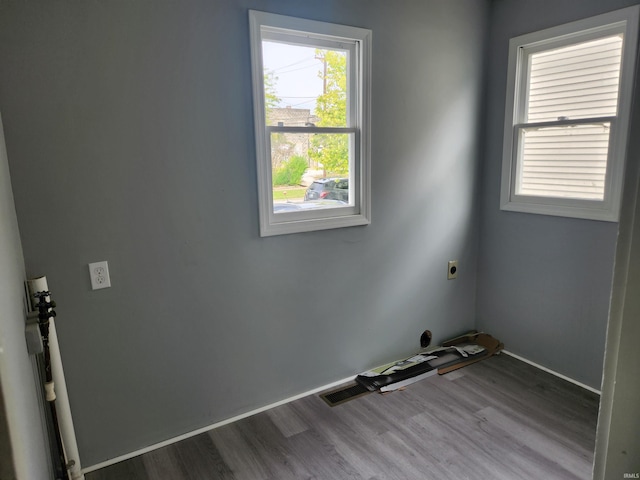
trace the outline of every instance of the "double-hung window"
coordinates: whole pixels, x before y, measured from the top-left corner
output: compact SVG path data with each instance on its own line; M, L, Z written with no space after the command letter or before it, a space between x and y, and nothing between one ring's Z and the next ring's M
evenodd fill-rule
M506 210L610 221L617 221L622 187L636 52L639 7L636 6L539 32L511 39L510 43L507 100L505 119L501 203L501 209Z
M256 11L249 11L250 24L260 227L260 236L266 236L368 224L370 220L370 80L371 30L296 18Z

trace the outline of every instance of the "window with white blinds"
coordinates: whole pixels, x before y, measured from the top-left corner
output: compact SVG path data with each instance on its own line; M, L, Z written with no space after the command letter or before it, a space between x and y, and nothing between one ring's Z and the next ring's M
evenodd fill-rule
M632 7L595 18L512 39L510 45L509 79L511 83L507 98L501 209L613 221L617 220L624 165L624 157L635 54L638 7Z
M526 118L528 122L554 121L563 118L573 119L606 116L615 116L617 112L618 90L623 39L621 35L615 35L551 50L531 54L528 79Z

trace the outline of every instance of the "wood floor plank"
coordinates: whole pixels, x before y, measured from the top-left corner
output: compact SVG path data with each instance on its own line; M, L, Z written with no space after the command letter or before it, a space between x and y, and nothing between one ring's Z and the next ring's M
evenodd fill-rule
M406 436L412 435L417 443L422 440L422 451L428 455L432 462L438 469L438 473L441 478L447 478L456 475L463 477L472 473L478 478L505 479L517 478L509 467L505 468L501 461L507 451L496 443L494 438L485 431L481 429L470 414L439 411L430 411L416 416L409 420L406 426L407 432Z
M269 473L269 478L279 478L283 480L312 478L313 472L308 471L301 460L290 453L287 440L266 414L260 414L243 420L237 425L242 434L247 446L256 456Z
M246 440L245 435L239 427L238 423L227 425L211 431L207 433L212 439L225 461L233 471L236 480L268 480L271 475L271 472L263 460L261 454Z
M365 422L357 420L363 411L358 405L368 404L370 395L328 410L321 400L315 397L307 397L295 403L294 408L310 422L313 418L317 419L314 428L331 442L346 460L365 478L370 478L377 476L390 480L406 480L407 476L402 465L398 464L386 447L375 440L378 435L375 425L376 417L365 416Z
M589 478L593 456L599 396L509 356L500 355L443 376L434 376L387 395L374 394L361 397L331 408L317 396L309 396L141 456L86 475L87 480L191 480L195 479L228 480L456 480L464 479L519 480L573 480Z
M541 425L533 425L525 419L505 409L499 410L493 407L487 407L478 413L482 421L509 433L512 445L517 444L525 446L536 454L536 458L543 458L548 468L557 466L573 474L578 478L588 478L591 471L587 457L571 445L549 437L547 428Z
M328 439L313 429L308 430L288 439L288 449L291 455L300 459L306 471L312 472L314 478L337 478L345 480L363 480L363 478L357 469L347 461L335 445L328 441Z
M295 411L288 403L269 410L266 413L273 422L285 437L289 437L303 432L309 429L309 425L304 420L299 417Z
M207 480L211 479L228 480L235 480L234 474L224 460L208 435L198 435L170 446L169 449L170 455L176 459L184 480Z
M115 479L122 480L154 480L153 478L148 476L145 466L141 457L136 457L125 461L117 463L86 475L86 478L90 480L111 480Z
M184 476L174 452L176 448L172 445L149 452L141 456L148 475L151 479L176 480L183 480Z
M467 378L467 383L475 385L482 395L486 396L486 392L491 391L495 397L490 405L497 407L508 407L519 414L520 418L525 419L531 424L545 425L548 436L553 439L579 445L584 450L592 454L594 446L594 433L596 428L599 397L593 393L575 386L563 380L545 373L546 377L542 388L536 378L541 371L519 361L515 366L521 369L519 377L528 378L529 385L515 384L507 377L508 371L492 380L492 387L490 391L486 380L491 378L491 371L497 364L483 366L484 370L479 373L477 371ZM543 392L552 392L555 388L564 393L560 395L552 394L546 396ZM504 357L510 365L515 359ZM523 370L523 365L530 368Z

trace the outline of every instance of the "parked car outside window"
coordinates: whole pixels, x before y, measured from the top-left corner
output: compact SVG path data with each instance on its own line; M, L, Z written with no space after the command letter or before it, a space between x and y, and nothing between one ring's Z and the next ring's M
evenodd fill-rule
M342 201L348 203L349 201L349 191L348 178L327 178L316 180L310 185L305 193L304 201L310 201L326 199Z

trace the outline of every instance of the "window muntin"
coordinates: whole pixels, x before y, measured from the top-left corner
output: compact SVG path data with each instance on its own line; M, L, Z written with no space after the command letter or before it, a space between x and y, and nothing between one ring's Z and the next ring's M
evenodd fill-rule
M507 210L613 221L617 221L624 166L624 148L626 143L637 34L638 7L633 7L510 40L509 81L506 112L501 208Z
M368 224L370 207L369 186L369 88L370 30L251 11L252 50L260 222L262 236L356 225ZM338 199L309 200L305 194L307 188L315 179L338 178L348 187ZM273 85L283 76L305 69L311 69L311 75L277 89ZM301 82L307 87L303 95L297 94Z

